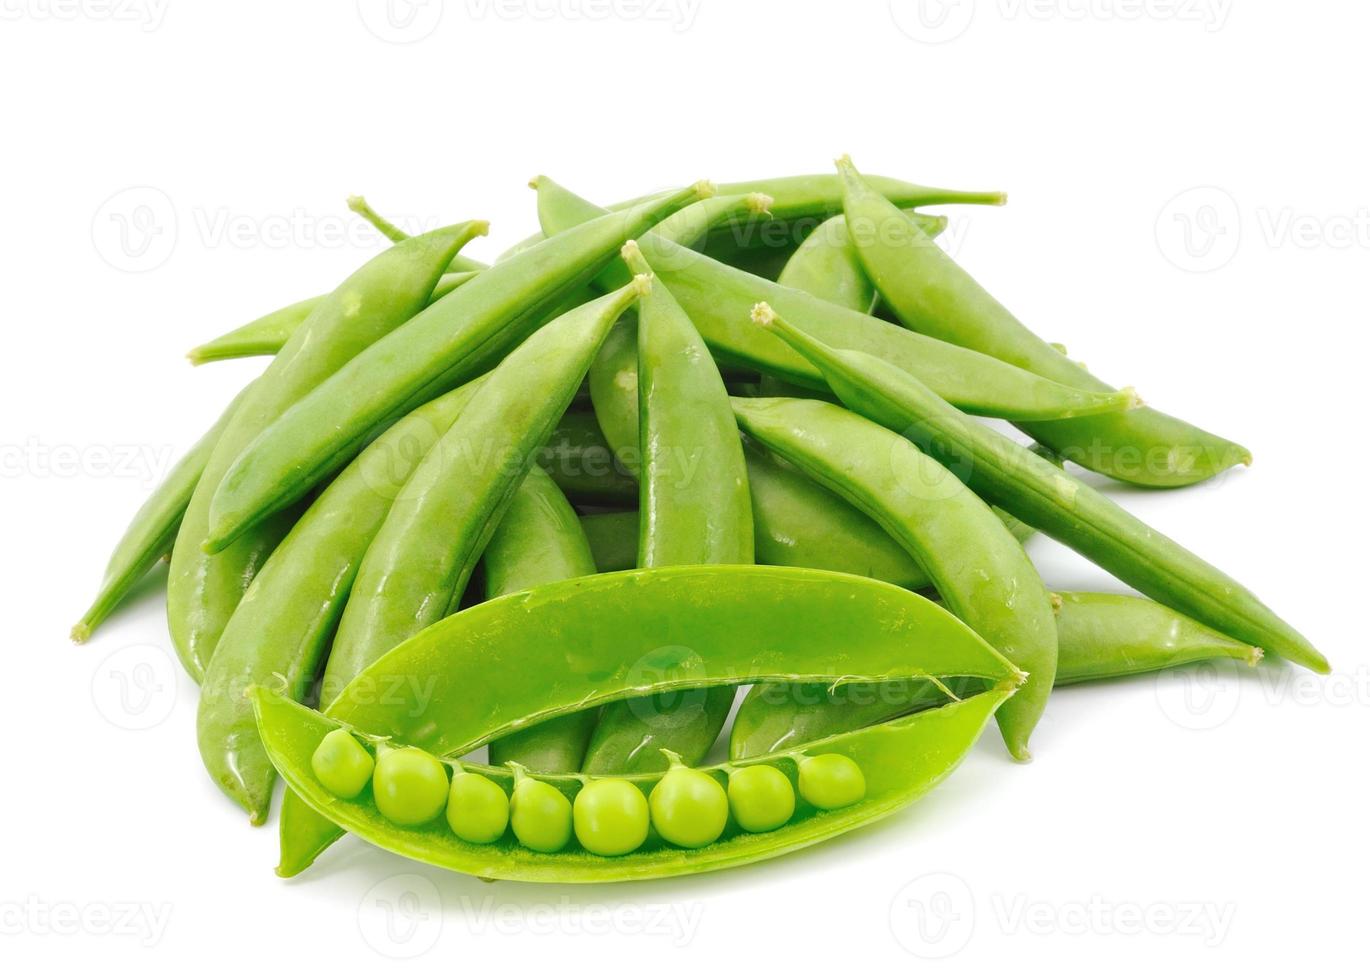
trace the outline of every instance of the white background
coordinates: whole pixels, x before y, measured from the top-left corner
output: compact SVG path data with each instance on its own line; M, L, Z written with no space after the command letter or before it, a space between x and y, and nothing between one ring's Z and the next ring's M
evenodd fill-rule
M1370 13L1357 3L1099 0L821 3L700 1L696 4L456 3L418 7L408 28L388 23L383 2L2 0L3 344L3 729L7 748L0 819L0 970L13 977L58 970L155 977L303 968L320 977L623 969L665 978L756 965L828 975L874 964L903 976L934 965L947 977L1023 968L1069 977L1353 972L1365 953L1367 662L1364 635L1364 398L1370 234L1364 56ZM718 181L824 170L843 151L868 172L1011 193L1009 208L956 211L950 242L959 259L1030 325L1157 405L1251 445L1257 464L1200 488L1165 494L1116 490L1130 507L1244 581L1325 650L1336 672L1321 679L1279 663L1063 691L1052 702L1029 767L1010 764L991 733L946 785L895 819L802 855L697 879L597 888L480 884L347 841L295 882L276 880L274 830L252 828L202 773L194 743L194 689L171 671L158 582L81 649L65 640L129 514L256 366L186 366L187 347L282 303L329 289L377 247L342 202L358 191L411 226L482 216L494 230L470 252L487 258L535 228L528 177L543 171L592 199L615 200L706 176ZM1031 548L1055 588L1109 588L1108 577L1046 541ZM145 698L130 712L113 693L121 675Z

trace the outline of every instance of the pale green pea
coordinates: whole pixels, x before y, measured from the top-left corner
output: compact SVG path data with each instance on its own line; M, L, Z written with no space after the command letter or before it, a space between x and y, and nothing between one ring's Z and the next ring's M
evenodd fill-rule
M649 803L652 823L662 838L678 846L692 848L703 847L717 840L724 830L728 815L728 801L726 792L716 780L705 773L685 766L678 755L668 750L662 750L671 761L671 767L652 790Z
M741 828L749 832L763 832L775 830L789 821L795 811L795 793L790 781L776 766L756 765L729 770L727 795L733 817Z
M590 781L577 795L573 807L573 820L576 837L584 848L594 854L605 856L618 856L630 853L640 847L646 839L650 825L648 801L639 788L627 779L607 778Z
M804 757L799 760L799 792L805 801L821 809L829 810L838 809L854 804L864 798L866 791L865 778L858 765L847 756L831 753L810 757Z
M311 759L312 770L321 783L331 792L341 799L350 799L358 795L369 782L375 765L371 756L355 737L344 729L335 729L327 734L320 742Z
M377 808L389 821L402 826L415 826L427 823L443 812L448 796L448 779L446 769L438 759L425 751L413 747L391 748L381 746L373 777L373 794Z
M502 837L509 823L510 803L502 788L492 780L478 773L458 771L452 777L446 811L447 824L458 837L471 843L482 844L492 843Z
M514 766L515 786L511 799L510 822L515 835L521 844L534 851L552 853L562 850L570 841L573 829L572 805L565 795L549 784L530 778L522 767Z

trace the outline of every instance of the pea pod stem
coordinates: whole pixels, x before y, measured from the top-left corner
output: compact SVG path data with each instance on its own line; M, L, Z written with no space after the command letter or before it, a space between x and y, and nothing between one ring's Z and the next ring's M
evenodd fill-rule
M1322 674L1330 669L1326 660L1306 639L1235 580L1127 512L1103 494L1002 435L965 417L912 376L863 352L836 349L777 318L769 328L820 368L843 402L869 418L914 439L965 479L977 493L1086 557L1143 594L1236 639L1280 655Z

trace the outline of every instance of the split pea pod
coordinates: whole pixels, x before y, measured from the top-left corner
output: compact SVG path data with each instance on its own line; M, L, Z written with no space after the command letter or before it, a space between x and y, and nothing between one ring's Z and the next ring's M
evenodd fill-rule
M402 641L456 609L475 564L534 458L568 405L609 328L648 286L641 280L563 315L516 348L491 374L457 420L413 473L366 553L336 635L324 679L324 705L368 664Z
M824 402L796 399L734 399L734 407L743 430L876 521L913 554L951 610L1030 676L1025 686L1005 708L998 722L1011 755L1022 762L1030 758L1027 741L1049 698L1056 667L1057 641L1050 596L1022 547L983 501L946 469L903 438L843 408Z
M638 380L641 532L637 565L642 568L703 564L750 564L754 559L754 534L746 464L723 379L689 318L664 288L657 285L638 306ZM736 692L731 687L712 687L680 695L630 699L608 706L594 731L582 768L590 774L656 771L666 768L666 751L674 752L690 766L703 759L724 725ZM633 241L623 248L623 258L630 272L644 277L652 274Z
M556 484L539 466L531 467L485 549L483 560L486 595L489 599L550 583L595 574L596 569L587 539L576 514ZM489 761L496 766L515 762L537 772L578 772L599 713L593 709L566 715L507 735L489 744Z
M321 783L312 763L313 753L330 733L345 731L376 753L389 744L257 687L254 701L263 740L288 785L321 814L376 846L422 862L491 880L499 879L566 883L632 881L690 874L755 863L819 843L893 813L931 790L955 769L1010 691L1004 687L934 710L759 757L687 772L695 780L712 780L730 795L749 784L748 775L767 775L779 781L792 800L780 819L748 831L740 824L749 817L736 809L715 841L696 847L677 847L659 835L625 852L593 853L578 842L561 849L526 846L497 819L495 836L482 835L476 844L460 836L441 818L417 825L402 825L383 816L369 790L348 799ZM810 768L837 760L862 776L859 799L823 800L805 784ZM513 794L519 778L530 779L522 770L448 763L454 771L490 780L498 803ZM598 783L577 774L540 774L532 785L570 802ZM627 792L641 800L668 778L661 773L624 776ZM636 831L633 843L641 841L646 827Z
M1252 666L1261 659L1261 651L1212 630L1183 615L1145 598L1114 594L1067 592L1055 595L1059 651L1056 687L1151 672L1206 660L1231 659ZM923 679L878 685L756 685L739 708L730 733L730 758L746 758L860 728L947 702L945 693Z
M212 501L241 451L292 407L319 387L353 357L418 312L453 256L471 239L486 232L485 222L466 222L399 243L363 265L310 314L243 399L218 440L186 510L173 551L168 588L168 618L173 641L187 671L199 681L228 620L252 578L290 526L292 514L284 513L228 543L211 555L204 550L210 534Z
M406 641L355 678L329 707L328 714L346 725L452 758L532 724L630 696L767 680L880 680L914 676L979 677L995 684L1020 680L1019 670L951 614L916 594L883 583L835 573L754 566L677 566L579 578L497 598L449 616ZM300 872L341 833L307 807L283 810L281 875ZM832 611L817 621L805 613L815 607Z
M479 382L473 382L418 409L386 431L341 472L307 510L260 570L226 625L205 675L197 713L197 738L202 759L213 780L259 824L268 813L275 772L261 746L246 691L252 684L267 684L295 700L304 701L350 592L360 561L411 473L469 402Z
M831 342L866 349L915 373L946 399L971 413L1010 419L1041 419L1120 411L1136 406L1135 392L1086 391L1062 385L984 354L931 338L734 269L678 244L693 239L700 225L690 220L696 209L687 208L673 218L673 236L651 231L637 239L646 259L689 316L720 364L748 367L806 387L823 388L822 374L782 343L749 322L750 309L759 299L768 302L778 313ZM559 187L555 203L539 204L545 231L554 232L603 215L604 210Z
M187 506L214 447L244 395L245 391L237 396L214 424L172 469L136 513L111 555L98 594L71 632L72 641L82 644L128 595L135 585L161 560L169 556Z
M914 330L984 353L1074 388L1103 391L1113 390L1076 362L1029 330L855 170L848 157L837 161L844 188L844 208L861 261L880 292L904 324ZM1178 419L1148 408L1132 412L1063 422L1042 422L1022 426L1033 437L1073 462L1119 480L1147 486L1174 487L1198 483L1238 463L1250 463L1250 453L1244 447ZM820 338L835 346L849 346L833 338Z
M863 352L832 348L806 333L777 320L770 327L823 370L830 386L849 407L893 430L902 432L963 478L977 493L1087 558L1143 594L1229 636L1323 673L1331 668L1311 643L1236 581L1123 509L1103 494L1002 435L965 417L914 377Z
M607 217L541 243L488 269L462 288L428 307L398 330L357 357L270 425L233 463L216 493L209 537L211 546L224 545L256 522L298 498L362 444L372 430L420 403L487 370L539 323L541 317L589 282L628 240L693 199L711 193L707 184L664 195L629 211Z

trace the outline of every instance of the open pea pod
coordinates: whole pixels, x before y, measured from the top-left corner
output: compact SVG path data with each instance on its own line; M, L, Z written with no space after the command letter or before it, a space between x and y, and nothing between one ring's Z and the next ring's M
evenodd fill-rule
M855 576L804 569L714 565L668 567L585 577L508 595L461 611L416 634L360 673L329 706L329 715L354 728L455 758L507 734L567 713L631 696L768 680L791 681L927 676L976 677L995 683L1021 680L1021 672L963 623L928 600L900 588ZM293 875L309 865L340 833L325 819L295 821L282 836L281 875Z
M339 799L317 779L310 758L325 736L341 724L259 687L253 697L263 741L286 783L308 804L345 829L386 850L436 866L490 879L576 883L628 881L692 874L759 862L826 840L889 815L927 793L954 770L1012 688L1002 687L966 700L873 727L820 740L786 752L701 770L726 787L731 773L757 764L775 767L794 786L799 785L799 759L832 753L853 761L865 778L864 798L840 809L821 809L801 800L789 821L774 830L746 832L731 818L719 839L703 847L688 849L676 847L655 836L631 853L615 856L596 856L577 844L557 853L542 853L523 846L509 831L493 843L478 844L459 839L441 818L413 828L395 825L379 812L369 789L349 800ZM492 778L506 794L511 790L514 775L507 769L462 765L462 769ZM578 774L538 777L573 799L583 786ZM661 779L661 773L626 777L647 795Z

